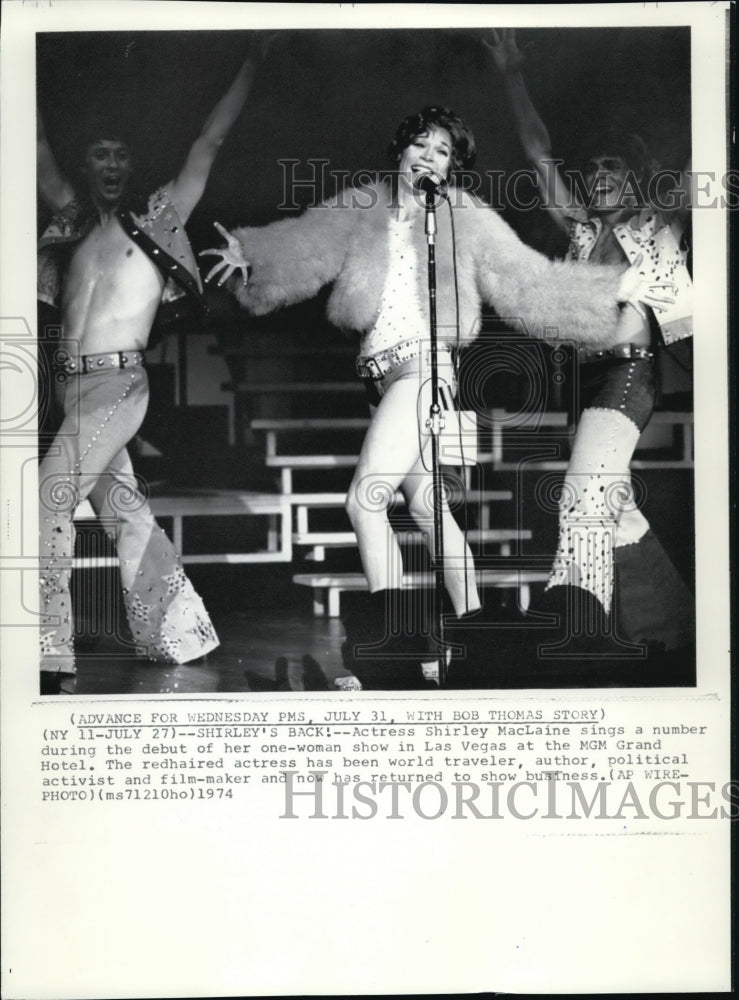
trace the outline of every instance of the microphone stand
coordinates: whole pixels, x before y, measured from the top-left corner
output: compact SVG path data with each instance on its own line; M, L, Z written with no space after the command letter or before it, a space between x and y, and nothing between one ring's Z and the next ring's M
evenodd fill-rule
M430 430L432 449L432 485L434 528L434 586L433 617L439 649L439 686L445 687L447 669L443 627L443 609L445 588L444 579L444 552L442 510L442 484L439 454L439 437L445 424L439 401L438 363L437 354L436 279L435 239L436 229L435 197L438 191L425 190L425 229L428 251L428 279L429 299L432 397L426 427Z

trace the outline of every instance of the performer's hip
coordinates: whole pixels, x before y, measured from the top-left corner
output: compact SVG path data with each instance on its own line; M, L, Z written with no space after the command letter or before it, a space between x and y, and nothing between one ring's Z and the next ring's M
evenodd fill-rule
M415 339L402 342L372 356L359 356L356 360L356 371L365 386L370 403L376 406L392 384L401 379L413 377L430 377L431 360L429 342L425 340ZM453 398L456 392L454 370L450 345L445 342L438 345L438 376L444 392Z
M136 350L129 350L83 355L75 355L65 349L61 348L54 352L51 361L56 379L77 376L106 373L112 370L142 367L145 362L143 352Z
M658 386L654 363L654 354L651 349L638 345L626 344L607 350L581 355L579 412L589 408L614 410L629 418L642 431L650 419L657 398Z

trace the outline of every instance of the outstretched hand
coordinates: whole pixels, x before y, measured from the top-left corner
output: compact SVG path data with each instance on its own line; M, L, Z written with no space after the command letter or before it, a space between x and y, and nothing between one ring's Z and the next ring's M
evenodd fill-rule
M488 35L483 37L483 44L491 53L498 69L504 75L518 72L525 60L525 56L516 43L515 34L515 29L491 29Z
M645 316L644 305L648 306L660 313L668 305L674 303L675 286L670 283L660 283L650 282L639 270L643 260L643 254L639 254L630 267L623 273L619 287L618 296L619 301L631 304L641 316Z
M221 260L214 265L205 278L207 284L219 271L223 271L217 283L220 288L236 271L241 271L243 285L246 286L248 279L248 272L249 264L244 258L241 245L237 238L231 234L216 221L214 226L227 242L227 247L205 249L198 256L220 256Z

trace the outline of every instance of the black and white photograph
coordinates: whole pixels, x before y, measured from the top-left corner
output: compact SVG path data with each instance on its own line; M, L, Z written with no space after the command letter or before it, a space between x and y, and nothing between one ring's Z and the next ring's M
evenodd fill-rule
M37 37L39 384L43 399L39 488L41 693L94 694L158 692L473 689L695 685L690 29L669 27L110 32L41 33Z
M141 997L726 991L731 988L730 843L739 797L731 777L729 244L739 192L731 151L732 4L417 5L5 0L0 44L2 252L0 453L3 851L2 993L10 1000Z

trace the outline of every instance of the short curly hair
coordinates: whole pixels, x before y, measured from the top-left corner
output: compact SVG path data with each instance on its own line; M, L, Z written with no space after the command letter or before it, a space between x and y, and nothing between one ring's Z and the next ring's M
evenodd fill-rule
M618 126L611 125L591 131L580 145L579 159L582 171L586 173L593 155L618 155L624 162L628 170L633 171L639 183L646 185L654 174L659 170L659 162L653 158L643 138L637 133Z
M452 141L451 164L451 174L472 168L476 155L476 149L474 137L471 131L457 114L448 108L430 105L425 107L419 112L405 117L398 127L395 137L388 147L388 154L393 162L399 161L403 151L419 136L425 134L432 128L442 128L448 132Z
M89 148L97 142L102 140L119 142L124 145L131 151L132 147L130 126L127 122L111 115L99 114L91 115L82 123L76 142L76 155L79 163L84 164Z

